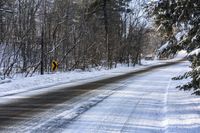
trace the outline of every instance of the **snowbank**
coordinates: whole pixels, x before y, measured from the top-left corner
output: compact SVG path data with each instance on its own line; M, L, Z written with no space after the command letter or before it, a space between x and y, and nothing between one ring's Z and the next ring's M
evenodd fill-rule
M1 81L0 86L0 97L5 96L14 95L20 93L25 92L42 89L42 88L46 88L74 82L81 81L88 81L86 82L92 81L99 78L106 78L106 77L118 75L130 72L137 69L152 65L159 63L159 61L143 61L142 66L130 67L128 67L124 65L118 65L118 67L114 69L108 70L103 69L101 70L97 70L93 69L90 71L83 72L77 71L61 73L59 72L53 74L37 75L36 75L32 77L23 78L20 76L15 77L15 79Z

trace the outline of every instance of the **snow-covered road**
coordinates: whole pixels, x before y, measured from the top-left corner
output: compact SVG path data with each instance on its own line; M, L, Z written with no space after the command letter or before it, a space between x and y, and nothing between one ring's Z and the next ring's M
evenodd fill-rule
M69 124L64 126L62 131L66 133L95 133L114 132L147 133L200 133L200 97L195 96L191 96L189 92L181 92L175 87L185 81L172 81L171 78L187 70L187 63L183 63L177 65L159 69L130 78L126 80L126 87L117 91L105 100L78 117L78 118Z
M200 97L190 95L190 92L179 91L176 86L186 82L187 81L174 81L170 79L188 70L189 62L184 62L170 66L158 68L151 70L133 74L133 75L124 76L103 80L85 85L73 88L69 90L65 88L61 89L57 88L55 91L42 94L42 90L38 90L39 95L30 98L26 96L28 94L21 94L17 96L8 97L20 99L23 101L16 102L16 105L11 104L5 106L5 108L0 107L0 128L2 132L30 132L34 133L49 132L80 133L95 133L114 132L147 133L199 133L200 129ZM91 89L95 87L97 89Z

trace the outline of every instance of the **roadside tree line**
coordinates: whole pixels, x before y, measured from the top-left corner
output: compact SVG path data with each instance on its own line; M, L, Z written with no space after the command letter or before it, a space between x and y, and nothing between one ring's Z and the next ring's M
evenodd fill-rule
M46 72L51 72L51 64L52 60L57 60L59 63L59 71L68 71L76 69L86 70L92 67L104 66L110 69L114 67L119 63L122 63L130 65L140 64L141 60L141 56L147 48L151 38L150 33L153 31L147 28L147 24L144 18L145 14L142 10L142 0L137 0L133 1L129 0L1 0L0 3L0 74L3 78L12 76L17 73L21 73L25 76L30 76L37 72L43 74Z

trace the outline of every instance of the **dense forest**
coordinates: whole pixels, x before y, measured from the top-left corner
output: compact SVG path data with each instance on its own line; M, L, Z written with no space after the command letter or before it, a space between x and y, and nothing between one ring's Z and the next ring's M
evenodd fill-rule
M155 43L159 44L160 42L155 33L147 24L145 19L146 13L143 12L142 7L144 3L140 0L130 1L132 0L0 0L0 75L2 78L11 77L17 73L21 73L25 76L30 76L35 73L39 73L43 74L47 72L51 72L51 64L52 60L56 60L59 64L58 71L70 71L76 69L86 70L93 67L103 66L109 69L113 68L119 63L123 63L130 65L140 64L141 59L144 54L149 54L148 49L152 52L155 48Z

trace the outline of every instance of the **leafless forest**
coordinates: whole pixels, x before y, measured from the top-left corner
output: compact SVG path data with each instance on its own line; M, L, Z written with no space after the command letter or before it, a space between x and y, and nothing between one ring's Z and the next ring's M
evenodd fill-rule
M53 59L59 62L59 71L70 71L76 69L87 70L90 68L96 68L100 66L110 69L114 67L119 63L130 65L140 64L141 59L145 54L149 54L154 51L157 45L160 42L154 31L148 26L145 17L145 13L141 10L143 3L139 0L132 1L130 0L0 0L0 78L12 77L15 73L21 73L25 76L30 76L36 73L44 74L45 73L51 72L51 63ZM137 3L137 7L133 5Z

